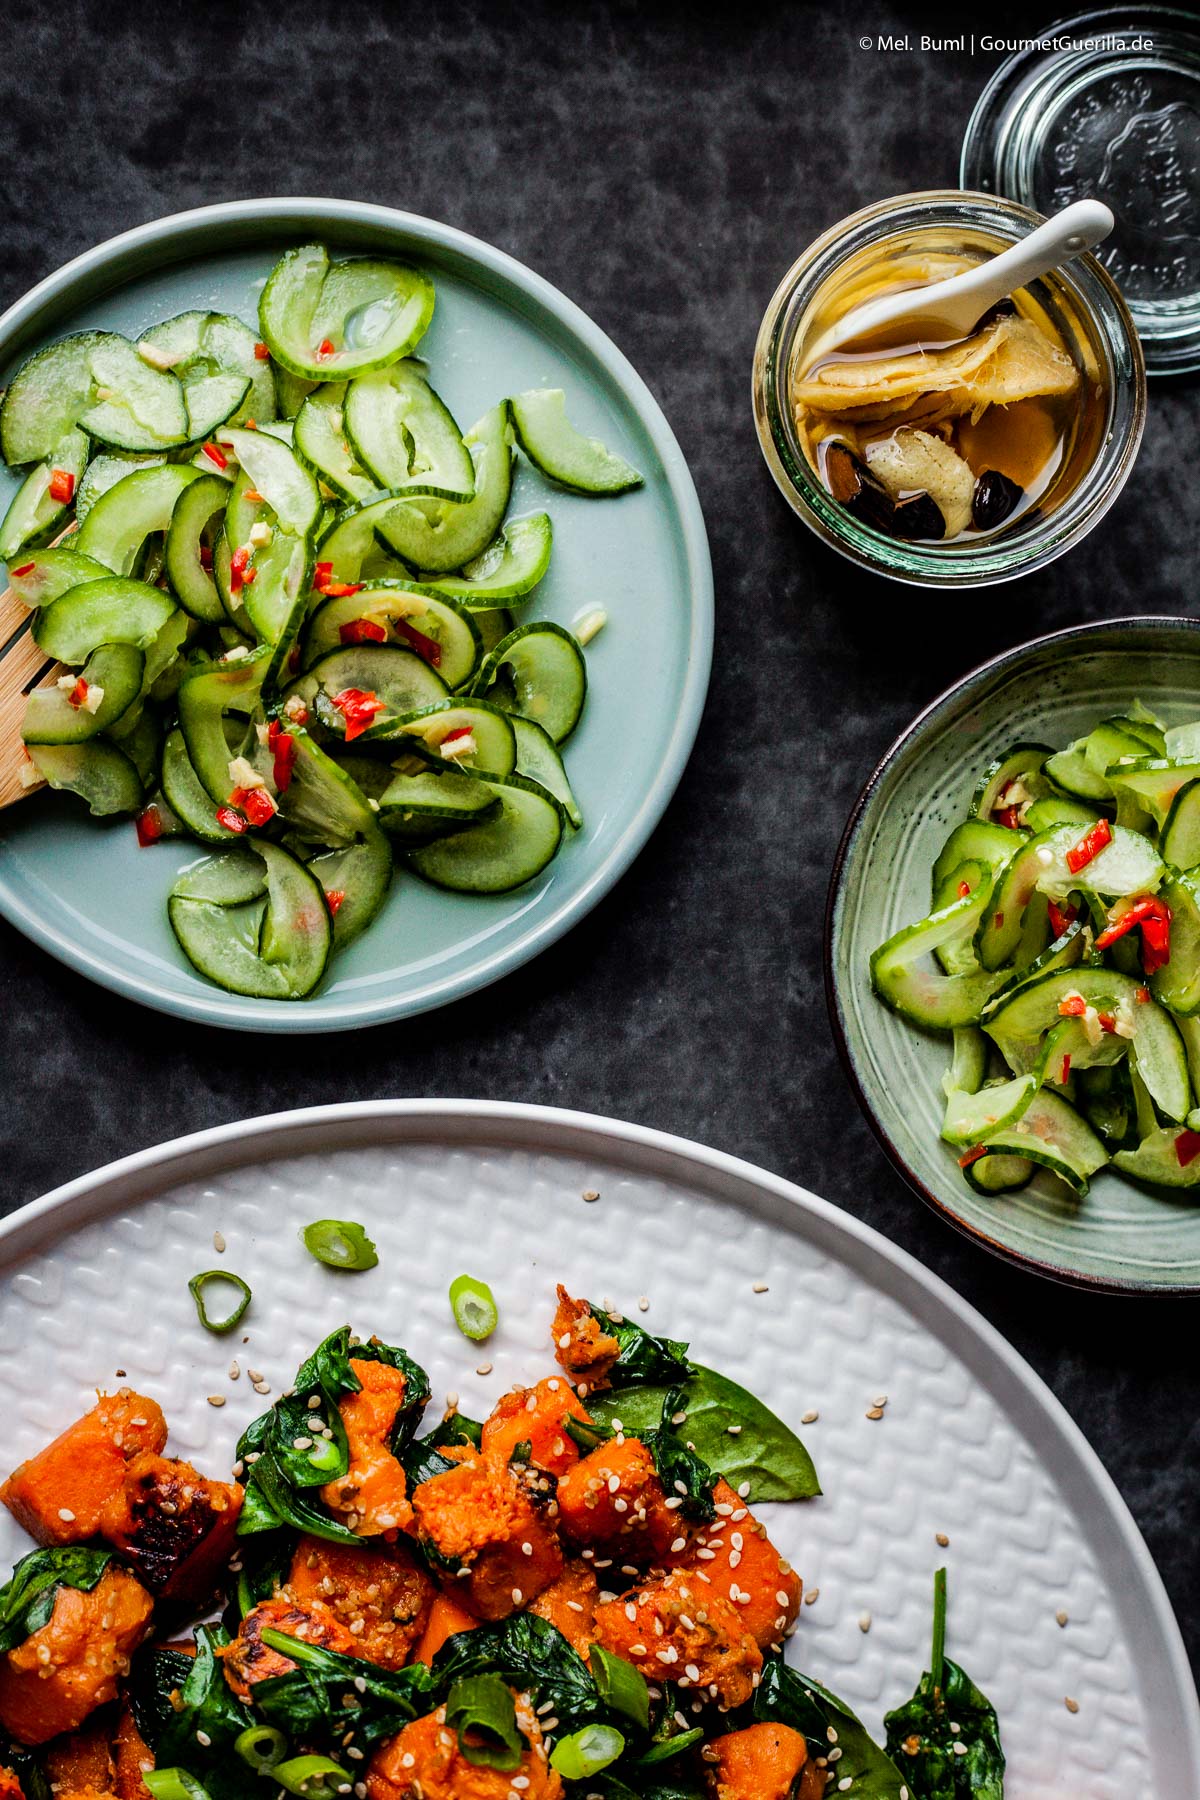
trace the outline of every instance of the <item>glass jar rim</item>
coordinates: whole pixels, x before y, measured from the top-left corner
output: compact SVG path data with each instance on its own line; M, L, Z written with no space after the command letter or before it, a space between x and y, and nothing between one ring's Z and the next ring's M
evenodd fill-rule
M1012 242L1043 220L1040 214L1004 197L956 189L929 189L886 198L848 215L816 238L786 272L766 309L754 350L752 404L760 446L773 477L794 510L824 542L854 562L907 584L934 588L980 586L1010 580L1056 559L1089 532L1116 499L1134 463L1144 427L1146 404L1145 367L1132 317L1112 279L1091 254L1077 258L1048 278L1066 287L1093 329L1104 366L1108 414L1099 449L1070 496L1027 531L971 540L960 547L922 544L891 537L858 520L832 499L802 453L786 391L798 324L813 297L855 249L886 240L908 228L956 224L986 230Z

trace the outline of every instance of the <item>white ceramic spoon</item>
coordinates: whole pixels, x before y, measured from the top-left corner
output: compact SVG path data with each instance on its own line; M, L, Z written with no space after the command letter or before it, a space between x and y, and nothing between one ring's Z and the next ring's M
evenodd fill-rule
M966 337L990 307L1024 285L1102 241L1115 227L1112 211L1098 200L1081 200L1066 207L1007 250L961 274L945 280L891 294L857 307L825 332L805 358L806 370L850 342L905 324L912 327L911 342L923 338L949 342Z

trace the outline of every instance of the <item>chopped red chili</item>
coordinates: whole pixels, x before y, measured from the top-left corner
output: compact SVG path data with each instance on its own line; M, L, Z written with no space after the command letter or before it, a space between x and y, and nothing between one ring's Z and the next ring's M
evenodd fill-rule
M440 666L442 655L441 645L435 640L418 631L403 619L393 619L392 624L396 634L410 644L419 656L435 667Z
M1115 1035L1116 1031L1116 1020L1114 1014L1107 1012L1102 1012L1097 1015L1103 1031L1109 1034Z
M959 899L965 898L969 896L971 892L971 887L970 882L964 879L958 883L957 894Z
M238 834L244 834L248 829L248 820L231 805L222 805L216 809L216 819L225 829Z
M139 812L135 821L135 825L139 846L148 847L158 841L163 836L163 823L161 814L156 805L150 804Z
M1068 1053L1063 1055L1060 1079L1060 1083L1064 1086L1067 1082L1069 1077L1071 1065L1071 1055Z
M472 726L461 726L445 734L440 743L441 748L462 738L472 735ZM965 882L960 890L960 894L964 890L970 892L969 887Z
M81 675L67 694L68 703L77 710L83 707L87 702L89 690L88 682Z
M1005 916L1003 912L999 912L994 915L994 927L998 930L1002 928L1004 924L1004 920Z
M1058 1009L1059 1014L1064 1017L1071 1017L1082 1016L1087 1008L1087 1004L1081 995L1076 994L1068 996L1059 1002Z
M1052 899L1048 904L1048 916L1055 939L1062 937L1077 915L1077 909L1069 903L1065 908L1060 908Z
M265 503L265 497L260 491L255 488L248 488L244 490L243 499L253 504L261 504Z
M283 727L278 719L271 719L268 728L268 746L273 756L273 776L277 790L281 793L285 792L290 784L297 753L295 740Z
M269 359L270 353L268 345L264 342L259 341L255 343L254 354L256 359L265 361Z
M10 571L12 577L17 578L22 577L32 572L35 567L35 563L31 561Z
M252 552L248 546L241 546L233 551L230 560L230 589L233 594L240 592L247 579L252 579L247 572Z
M335 347L332 341L327 337L322 339L317 348L317 355L319 359L325 359L335 354Z
M205 442L202 447L204 453L218 469L225 470L228 465L228 458L217 445L211 442Z
M388 634L385 626L375 619L361 618L342 624L339 629L340 642L347 645L366 643L386 643Z
M349 597L360 591L365 584L361 583L348 583L326 580L318 589L326 598L334 598Z
M378 713L386 710L386 703L371 692L353 688L349 688L332 697L332 704L342 713L345 720L345 741L350 742L367 730Z
M1112 831L1107 819L1101 818L1087 831L1077 845L1066 852L1067 868L1074 874L1079 872L1093 860L1112 840Z
M313 588L319 590L323 588L324 584L332 579L333 565L332 561L323 561L315 564L313 580Z
M1019 809L1014 806L1009 806L1002 809L994 815L996 822L1008 829L1020 829Z
M206 570L211 570L213 562L213 553L211 548L207 545L201 544L199 547L199 561L202 568Z
M252 788L244 790L238 790L237 795L231 797L245 814L251 825L260 827L268 823L278 810L275 801L265 788Z
M989 1153L985 1145L980 1144L973 1147L963 1154L958 1160L960 1168L965 1168Z
M68 504L74 495L76 479L73 473L53 467L48 488L50 498L61 504Z
M325 890L325 895L331 915L336 916L346 897L345 890L332 889L334 890Z
M1095 949L1104 950L1136 926L1142 930L1142 959L1144 971L1149 976L1170 961L1170 931L1172 915L1169 906L1156 896L1143 895L1137 897L1095 940Z
M247 566L242 575L242 580L245 585L252 585L257 578L258 570L251 566Z
M1200 1153L1200 1132L1185 1129L1177 1135L1174 1146L1178 1163L1182 1167L1187 1167Z
M1141 1004L1148 1004L1151 999L1150 991L1144 986L1138 986L1135 990L1135 1000Z

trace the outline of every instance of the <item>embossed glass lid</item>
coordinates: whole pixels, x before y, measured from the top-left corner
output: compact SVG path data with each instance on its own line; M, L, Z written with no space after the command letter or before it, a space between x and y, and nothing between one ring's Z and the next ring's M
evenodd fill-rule
M1110 205L1118 221L1113 235L1096 253L1119 285L1139 329L1149 373L1176 374L1200 368L1200 16L1183 10L1137 6L1093 11L1057 23L1017 49L990 80L971 117L962 151L962 187L1006 196L1048 214L1080 197L1095 196Z

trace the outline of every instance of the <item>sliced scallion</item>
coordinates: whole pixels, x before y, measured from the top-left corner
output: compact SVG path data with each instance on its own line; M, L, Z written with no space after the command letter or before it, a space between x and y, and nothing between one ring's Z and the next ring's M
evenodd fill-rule
M590 1778L609 1766L620 1757L625 1747L624 1735L614 1727L592 1723L572 1734L558 1739L550 1755L550 1764L568 1780L581 1780Z
M319 1261L329 1267L348 1272L361 1272L375 1267L379 1261L375 1245L361 1224L353 1221L321 1219L303 1228L301 1236L306 1248Z
M492 1291L485 1283L463 1274L453 1281L449 1290L449 1297L456 1325L465 1336L474 1341L483 1341L495 1330L498 1323L498 1310Z
M200 1322L207 1330L217 1335L223 1335L233 1330L240 1322L251 1303L252 1293L250 1286L240 1277L226 1269L210 1269L194 1276L188 1283ZM238 1297L232 1311L220 1318L210 1315L205 1295L205 1289L215 1282L234 1289Z
M632 1664L597 1644L593 1644L589 1653L589 1664L598 1692L609 1708L632 1719L644 1729L649 1728L649 1689L644 1677Z
M304 1796L306 1800L336 1800L351 1784L352 1779L346 1767L325 1756L309 1754L298 1756L272 1766L269 1775L270 1782L280 1784L287 1792Z
M262 1773L272 1768L281 1761L287 1747L287 1739L279 1729L263 1724L249 1726L239 1734L234 1743L234 1751L257 1773Z
M519 1767L524 1741L517 1726L513 1694L499 1674L488 1673L459 1679L450 1689L445 1706L446 1724L457 1733L460 1752L471 1764L511 1772Z
M208 1790L184 1768L149 1769L142 1772L143 1783L155 1800L209 1800Z

